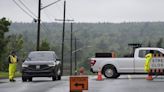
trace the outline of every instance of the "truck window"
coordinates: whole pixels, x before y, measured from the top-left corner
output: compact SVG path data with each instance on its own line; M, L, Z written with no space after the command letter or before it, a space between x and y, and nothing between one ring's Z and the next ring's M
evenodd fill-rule
M150 53L146 50L140 50L139 52L139 56L140 58L144 58L146 54Z
M164 57L164 54L163 54L160 52L156 50L140 50L139 53L139 57L141 58L145 58L145 54L146 55L151 52L153 52L154 55L158 55L162 54Z

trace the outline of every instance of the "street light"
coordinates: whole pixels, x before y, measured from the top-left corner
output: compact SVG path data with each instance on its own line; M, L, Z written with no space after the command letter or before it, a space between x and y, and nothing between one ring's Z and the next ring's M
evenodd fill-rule
M77 75L77 65L76 56L76 52L83 50L83 49L92 47L94 46L86 46L76 49L76 47L75 45L75 50L73 51L71 51L71 54L75 54L75 60L74 65L74 69L75 73L74 71L75 75ZM72 66L71 64L70 71L72 73ZM69 53L65 53L64 56L68 55L70 53L68 52ZM74 44L76 45L76 43ZM71 57L70 56L70 58L71 58ZM71 75L72 75L73 74L71 74Z
M75 53L84 49L87 48L94 47L92 46L86 46L79 48L71 52L74 53Z

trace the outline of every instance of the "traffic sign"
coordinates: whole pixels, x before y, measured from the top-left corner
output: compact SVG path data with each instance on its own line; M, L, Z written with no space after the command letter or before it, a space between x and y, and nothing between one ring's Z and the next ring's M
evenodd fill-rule
M164 69L164 58L159 58L161 57L157 58L152 58L152 60L150 62L150 69Z
M71 76L70 79L70 92L82 92L82 90L88 90L88 77L86 76Z

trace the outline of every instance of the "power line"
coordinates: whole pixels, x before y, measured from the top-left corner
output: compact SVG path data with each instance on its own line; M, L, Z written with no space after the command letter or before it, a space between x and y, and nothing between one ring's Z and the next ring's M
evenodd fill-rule
M50 17L46 11L43 11L43 12L50 21L52 21L53 20L51 16Z
M43 31L47 34L48 34L48 32L45 26L41 24L41 27ZM47 35L46 37L48 37Z
M12 1L25 13L30 17L34 19L36 19L31 15L24 9L14 0Z
M44 30L48 32L49 31L50 33L50 31L47 26L43 23L41 23L42 26Z
M20 3L30 12L33 16L37 17L27 6L22 2L24 1L19 0Z
M50 6L62 0L58 0L48 5L41 8L41 10Z

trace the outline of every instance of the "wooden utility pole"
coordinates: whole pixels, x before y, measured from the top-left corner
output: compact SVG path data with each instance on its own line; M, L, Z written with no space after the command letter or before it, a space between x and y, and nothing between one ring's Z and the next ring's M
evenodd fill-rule
M38 5L38 20L37 33L37 43L36 50L39 51L40 43L40 24L41 12L41 0L39 0Z
M64 54L64 45L65 31L65 21L66 7L66 1L64 1L64 7L63 20L63 26L62 39L62 53L61 57L62 61L61 69L61 73L63 76L63 68Z
M73 23L71 23L71 34L70 38L71 36L70 45L71 50L70 53L70 75L72 75L72 42L73 32L72 34L73 30Z
M76 61L77 57L76 52L77 46L77 42L76 44L77 40L75 36L75 68L74 66L75 70L75 75L77 75L77 59Z

